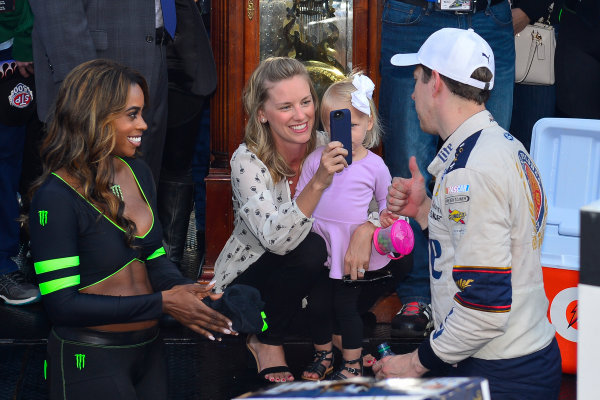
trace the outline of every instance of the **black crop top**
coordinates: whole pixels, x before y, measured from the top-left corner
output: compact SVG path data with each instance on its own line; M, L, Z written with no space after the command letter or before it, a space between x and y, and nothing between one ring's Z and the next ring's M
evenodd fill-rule
M56 325L86 326L139 321L158 318L162 313L162 297L160 293L135 296L106 296L81 293L79 291L103 281L129 265L133 260L145 262L153 289L157 292L168 289L178 284L194 283L182 275L174 264L167 259L162 244L162 230L154 211L156 207L156 192L150 170L141 159L122 159L130 168L141 192L153 215L153 223L148 232L134 239L134 249L125 243L123 229L110 220L66 182L56 174L51 174L36 192L32 201L29 220L33 260L43 300L50 317Z

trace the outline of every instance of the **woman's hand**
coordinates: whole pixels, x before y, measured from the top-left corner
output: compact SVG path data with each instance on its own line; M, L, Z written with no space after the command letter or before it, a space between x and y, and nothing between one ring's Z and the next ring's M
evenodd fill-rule
M352 280L364 277L364 271L368 270L372 248L372 242L373 234L376 228L371 222L366 222L356 228L350 239L348 249L344 258L344 274L349 274Z
M326 145L322 153L319 167L313 178L317 184L323 186L323 189L327 188L331 184L334 174L343 170L348 165L344 157L348 154L348 150L343 147L341 142L337 141L333 141Z
M339 141L334 141L327 144L324 148L321 157L319 166L315 174L304 188L296 200L296 203L304 215L311 216L321 198L323 191L329 187L333 179L334 174L343 170L347 165L344 158L348 150L344 149Z
M512 15L513 27L515 35L519 33L530 23L530 19L527 15L522 9L518 8L513 8L511 11Z
M222 294L212 294L211 290L214 284L205 285L195 284L190 284L186 285L179 285L162 292L163 306L163 311L171 315L178 321L201 335L205 336L211 340L216 340L210 331L228 334L236 334L232 330L232 322L228 318L209 307L201 300L209 295L213 300L219 298Z

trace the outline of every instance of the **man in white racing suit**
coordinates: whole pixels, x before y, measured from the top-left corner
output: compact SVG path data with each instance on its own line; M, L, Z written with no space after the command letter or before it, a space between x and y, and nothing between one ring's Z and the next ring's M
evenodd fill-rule
M411 178L394 178L388 197L388 208L393 212L415 218L429 238L432 304L435 330L413 353L384 358L373 367L379 378L393 376L418 377L427 372L466 376L482 376L488 379L493 399L556 399L559 393L561 375L560 356L553 328L546 316L548 302L544 292L540 256L547 211L547 202L538 170L523 145L497 124L484 106L494 82L494 56L488 44L472 30L445 28L431 35L416 54L395 55L391 60L394 65L415 65L413 98L422 130L439 136L446 142L427 169L435 178L432 199L428 198L415 158L410 159Z

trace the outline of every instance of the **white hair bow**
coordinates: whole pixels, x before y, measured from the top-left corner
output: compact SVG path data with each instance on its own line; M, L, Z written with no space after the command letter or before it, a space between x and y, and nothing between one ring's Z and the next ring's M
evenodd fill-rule
M371 114L370 104L369 100L373 98L372 97L375 86L371 79L364 75L355 75L352 84L357 90L351 93L351 103L353 107L362 112L370 116Z

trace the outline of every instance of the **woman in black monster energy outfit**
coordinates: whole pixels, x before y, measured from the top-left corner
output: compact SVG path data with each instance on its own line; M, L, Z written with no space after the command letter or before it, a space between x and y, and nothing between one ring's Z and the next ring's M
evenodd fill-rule
M150 170L143 161L134 158L147 126L142 117L142 110L148 101L147 84L141 75L129 68L107 60L95 60L77 66L62 83L41 152L44 165L43 175L34 185L29 223L34 264L46 310L54 325L48 340L48 376L51 398L122 399L167 399L165 365L161 341L158 337L158 319L164 311L200 334L214 340L210 331L231 334L231 321L204 304L201 299L209 295L212 286L203 286L183 277L175 266L168 260L162 247L162 231L155 214L156 194Z

